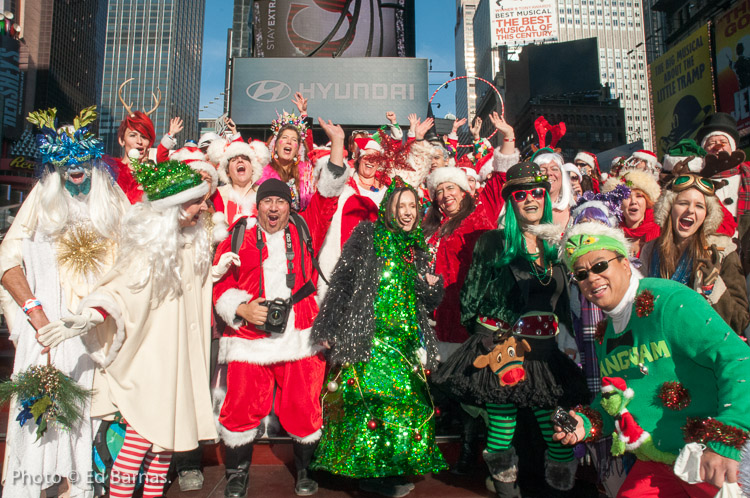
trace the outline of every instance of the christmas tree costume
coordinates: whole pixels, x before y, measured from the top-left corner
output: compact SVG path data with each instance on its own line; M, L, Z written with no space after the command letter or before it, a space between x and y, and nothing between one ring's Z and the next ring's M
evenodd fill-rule
M619 304L607 314L609 319L598 327L596 352L601 375L609 378L606 384L616 386L630 397L625 413L608 399L619 390L612 389L597 396L589 409L580 409L588 438L615 433L621 450L635 451L638 461L621 489L619 497L643 496L658 485L648 483L649 476L660 476L661 489L677 489L688 485L674 475L670 466L687 442L700 442L723 457L740 460L740 450L747 436L750 401L745 391L746 382L750 377L750 350L712 308L705 298L680 283L664 279L640 278L633 270L628 288ZM578 258L590 251L607 250L624 257L628 252L622 233L594 223L581 223L570 230L564 238L566 261L571 269ZM690 496L708 496L717 492L713 486L703 483L691 486ZM616 420L609 412L615 412Z
M356 478L374 478L438 472L447 466L435 443L434 428L435 412L427 385L428 369L434 365L437 351L434 333L428 322L428 312L436 306L442 294L441 282L431 286L423 280L428 261L421 229L417 227L408 232L386 228L386 210L396 186L405 186L397 176L381 204L377 223L363 222L357 227L344 247L342 256L334 271L326 298L313 328L314 339L331 343L329 363L334 367L324 397L324 433L317 451L314 468ZM421 364L426 350L427 366Z
M506 264L503 259L506 252L506 233L502 229L484 233L475 246L473 260L461 294L462 322L473 329L473 334L440 368L433 381L461 402L487 407L489 417L487 449L484 455L497 489L509 487L498 483L516 483L517 457L510 443L514 435L518 408L532 408L547 445L545 478L550 486L563 490L572 488L576 466L571 449L565 448L552 440L551 414L557 406L569 407L590 399L584 375L574 362L558 349L556 335L572 332L566 278L562 265L552 263L549 257L555 253L545 244L545 260L550 261L545 268L538 266L533 255L520 254ZM521 163L509 169L503 194L506 198L515 190L550 186L535 164ZM498 346L507 347L511 340L527 342L530 352L524 348L522 372L517 369L495 370L491 364L480 359ZM523 238L517 224L515 210L509 205L506 211L505 228ZM549 198L545 193L545 221L552 218ZM514 354L519 355L519 346L514 345Z

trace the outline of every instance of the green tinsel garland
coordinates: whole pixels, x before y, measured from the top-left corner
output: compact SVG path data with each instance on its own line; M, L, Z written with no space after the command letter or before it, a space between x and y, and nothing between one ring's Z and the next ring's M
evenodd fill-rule
M33 366L6 381L0 383L0 407L9 403L15 395L21 411L16 419L22 427L28 420L33 420L37 426L36 432L37 440L42 437L47 430L50 423L56 423L67 428L71 428L83 418L82 409L86 402L92 395L92 390L84 388L52 365L45 366Z

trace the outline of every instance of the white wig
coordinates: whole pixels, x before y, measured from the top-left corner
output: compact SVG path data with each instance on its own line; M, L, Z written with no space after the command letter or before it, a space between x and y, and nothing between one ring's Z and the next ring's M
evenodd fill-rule
M564 168L564 159L559 153L544 153L537 156L533 159L533 162L541 167L541 166L550 162L555 162L561 170L561 189L557 200L552 200L553 208L559 211L563 211L576 204L572 193L572 189L569 176L568 175Z
M98 167L94 167L90 169L91 189L85 200L77 201L69 194L64 185L65 181L57 170L46 172L39 182L39 230L47 236L57 236L64 232L76 220L71 217L81 215L81 211L72 213L72 209L77 203L86 204L88 213L83 216L90 218L94 230L104 238L118 240L120 232L120 221L125 214L123 206L127 204L122 202L123 192L114 185L111 175L105 170Z
M152 278L156 303L161 303L166 297L176 297L182 294L181 282L182 276L180 249L187 242L192 242L193 246L195 266L194 271L205 280L211 263L211 242L202 216L196 226L181 228L179 222L184 213L181 206L177 205L158 212L148 201L134 204L123 219L123 232L117 264L118 268L127 268L131 273L135 267L137 274L143 277L130 287L136 292L142 290Z

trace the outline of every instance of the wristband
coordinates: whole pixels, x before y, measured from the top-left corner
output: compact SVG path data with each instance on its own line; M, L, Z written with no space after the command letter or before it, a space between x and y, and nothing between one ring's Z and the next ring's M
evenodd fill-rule
M34 298L35 299L29 299L23 304L22 308L25 314L28 315L33 309L42 307L42 305L40 301Z
M505 142L515 142L515 137L511 137L511 138L504 137L503 140Z

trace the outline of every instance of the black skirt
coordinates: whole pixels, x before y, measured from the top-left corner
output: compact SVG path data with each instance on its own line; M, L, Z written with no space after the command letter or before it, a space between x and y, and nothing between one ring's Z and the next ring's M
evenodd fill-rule
M496 404L513 404L519 407L528 407L553 409L558 406L568 409L580 404L588 404L591 400L584 373L570 358L559 350L554 338L540 339L524 337L529 343L532 349L524 357L523 365L526 375L524 380L513 386L502 386L497 377L488 366L480 369L473 365L474 360L488 352L482 342L486 338L492 335L492 330L477 324L474 334L440 366L432 378L433 383L459 402L475 405Z

